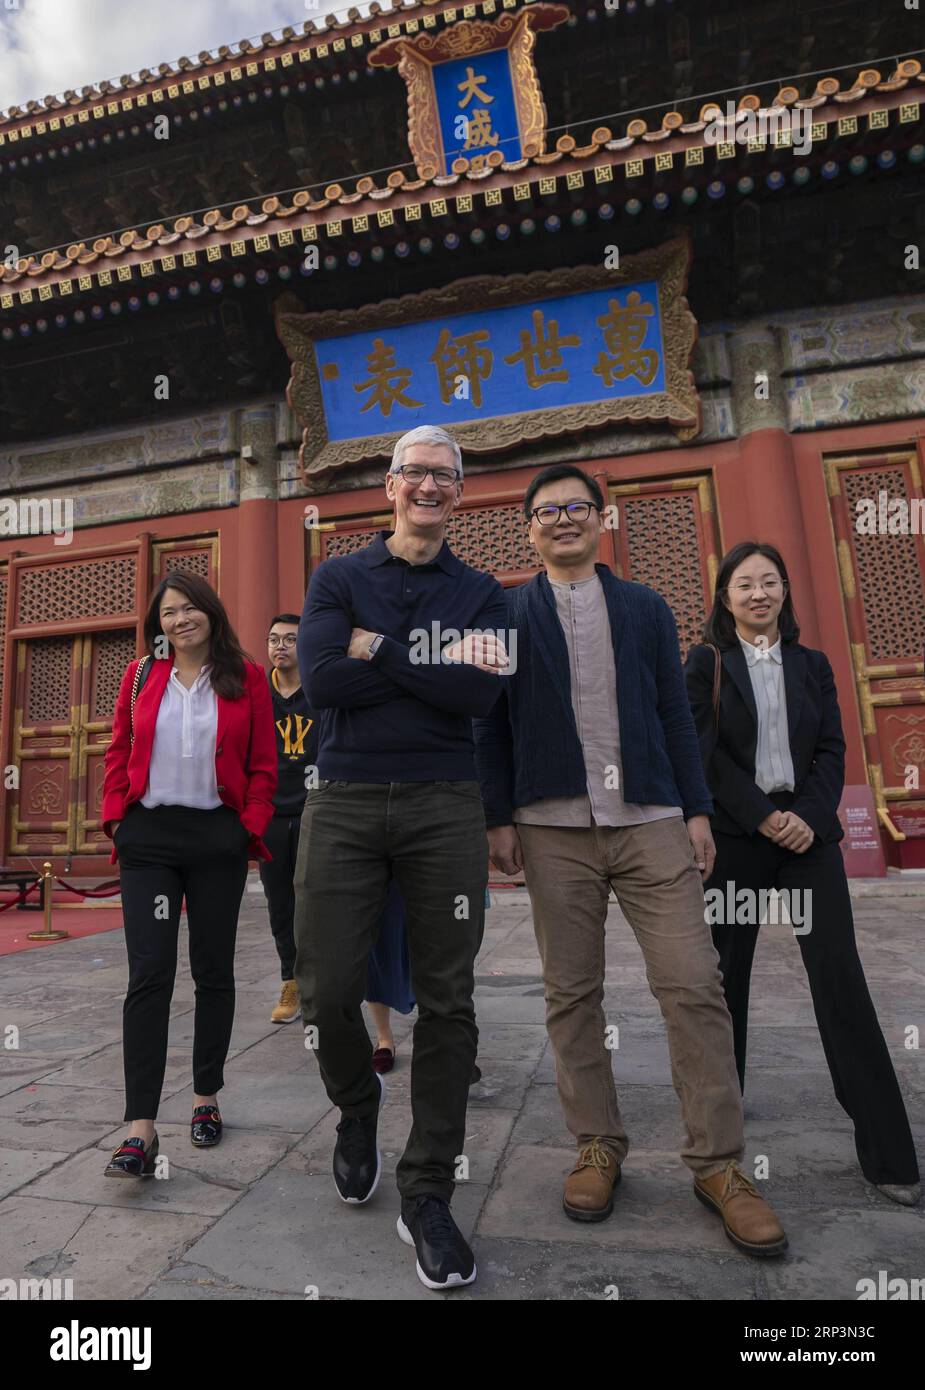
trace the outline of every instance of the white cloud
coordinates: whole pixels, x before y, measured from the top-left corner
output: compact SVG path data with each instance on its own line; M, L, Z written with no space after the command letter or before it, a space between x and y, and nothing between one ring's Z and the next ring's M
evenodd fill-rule
M293 0L0 0L0 110L86 86L175 60L184 55L194 58L201 52L290 25L295 28L311 18L318 25L326 14L346 11L346 4Z

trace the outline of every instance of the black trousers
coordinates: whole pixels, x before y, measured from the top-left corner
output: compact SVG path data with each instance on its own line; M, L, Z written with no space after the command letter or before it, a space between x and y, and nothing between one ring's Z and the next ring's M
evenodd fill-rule
M135 802L116 830L126 943L129 965L129 985L123 1009L123 1044L126 1099L125 1120L156 1118L167 1060L169 1013L176 971L181 903L186 897L191 972L195 983L193 1067L194 1093L201 1095L215 1094L224 1085L223 1068L229 1045L235 1008L234 955L238 915L247 875L248 833L234 810L225 806L210 811L168 805L149 809Z
M716 831L717 860L706 890L718 889L726 895L728 883L734 883L734 891L776 888L810 894L810 930L796 934L812 997L813 1006L836 1097L853 1122L856 1150L863 1174L872 1183L911 1184L918 1180L918 1167L908 1119L892 1062L875 1012L856 945L850 896L839 843L824 843L817 839L803 855L784 849L760 833L738 837ZM733 1024L735 1054L740 1083L744 1092L750 975L759 927L721 921L713 926L713 940L719 954L726 998ZM781 794L771 798L783 809L792 802L792 796Z
M474 961L482 939L488 866L486 829L479 786L475 781L375 784L328 781L309 791L303 813L296 879L296 972L305 1024L315 1026L318 1064L329 1099L347 1116L375 1113L381 1091L371 1065L372 1045L362 1015L369 955L375 943L391 877L397 880L405 908L413 987L418 1014L414 1029L410 1090L413 1127L397 1169L397 1184L403 1197L431 1193L451 1198L458 1159L464 1154L466 1109L478 1037L473 1004Z
M282 981L294 979L295 952L294 931L295 897L294 878L302 811L295 815L274 815L263 835L264 842L273 857L271 861L260 861L259 873L267 901L270 925L280 962Z

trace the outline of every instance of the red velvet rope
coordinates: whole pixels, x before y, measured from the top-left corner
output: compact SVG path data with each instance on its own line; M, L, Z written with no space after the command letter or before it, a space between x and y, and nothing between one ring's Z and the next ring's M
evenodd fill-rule
M23 903L31 894L35 892L42 880L37 879L30 887L23 892L17 892L17 896L11 901L0 906L0 913L7 911Z
M53 881L67 891L83 898L101 898L115 896L120 890L120 880L110 880L92 890L81 890L56 877Z
M54 882L66 891L82 898L104 898L114 896L120 891L120 880L111 880L92 890L81 890L55 876ZM5 912L25 902L41 885L43 879L38 879L27 889L19 894L10 902L0 905L0 913Z

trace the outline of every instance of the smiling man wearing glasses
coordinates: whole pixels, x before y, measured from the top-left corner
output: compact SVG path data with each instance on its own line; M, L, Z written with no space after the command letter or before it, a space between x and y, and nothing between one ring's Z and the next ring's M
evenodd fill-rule
M417 1275L429 1289L472 1283L477 1272L471 1251L449 1212L457 1160L464 1151L466 1109L477 1044L473 999L473 966L482 935L488 864L484 814L475 768L471 718L488 713L501 691L500 676L509 666L501 633L507 622L503 592L496 580L461 563L445 542L445 525L462 498L460 448L444 430L423 425L397 440L385 488L395 510L395 526L360 551L323 561L312 577L299 631L298 660L311 706L323 712L318 765L321 784L307 794L296 871L296 973L305 1024L316 1029L318 1062L329 1098L342 1111L333 1161L335 1187L345 1203L362 1204L373 1195L381 1169L376 1123L385 1085L371 1067L372 1047L361 1013L368 959L391 877L396 878L405 906L413 990L417 1003L411 1081L412 1131L396 1171L402 1206L397 1233L417 1250ZM423 659L410 634L434 628L469 634Z
M306 772L315 765L318 745L317 720L302 689L296 655L299 617L287 612L273 618L267 640L270 686L277 745L278 774L273 816L263 836L273 859L259 863L259 873L267 901L270 924L280 962L282 984L280 997L270 1016L272 1023L289 1024L299 1017L299 999L294 977L295 948L294 931L295 898L293 880L298 848L300 824L307 789Z
M604 499L596 482L574 465L550 466L533 479L523 500L530 540L546 568L525 586L508 591L510 629L518 635L519 660L491 714L474 722L491 860L503 873L525 873L544 974L548 1029L556 1059L557 1084L567 1126L578 1141L578 1159L564 1186L563 1210L576 1221L601 1221L610 1215L628 1143L616 1096L603 1000L605 924L611 887L641 946L648 980L666 1021L672 1076L687 1130L681 1156L693 1174L696 1197L722 1216L727 1237L749 1254L774 1255L786 1248L786 1237L774 1214L741 1169L743 1124L731 1026L704 908L702 881L712 870L714 849L707 816L712 808L683 679L675 623L667 603L649 587L616 579L606 565L597 563Z

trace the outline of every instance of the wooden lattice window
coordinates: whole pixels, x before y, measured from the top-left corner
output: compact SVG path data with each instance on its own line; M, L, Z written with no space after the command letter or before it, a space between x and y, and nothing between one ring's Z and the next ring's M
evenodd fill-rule
M665 598L674 613L682 655L694 643L701 641L705 616L711 602L709 561L716 562L710 485L705 478L666 481L614 487L612 494L618 508L618 526L613 532L618 572L623 578L649 585Z
M29 726L43 722L69 722L71 714L71 660L74 638L70 636L37 638L30 642L27 669L27 684L25 706L25 722Z
M446 530L447 543L460 560L473 568L507 579L527 579L540 568L537 555L529 544L525 519L521 504L461 508L448 519ZM322 533L324 558L351 554L370 545L380 529L386 529L387 522L381 524L357 527L348 523L338 524L334 531Z
M525 517L520 504L461 509L452 515L447 524L447 539L454 552L469 566L497 575L515 574L527 577L540 567L537 553L529 544Z
M90 702L90 721L107 720L112 717L121 681L126 667L134 658L136 651L136 641L134 629L122 629L99 634L95 643L95 660Z
M336 531L325 535L325 558L352 554L368 546L374 539L377 533L377 527L368 529Z
M853 525L850 534L867 636L868 660L872 663L906 660L911 654L920 655L925 645L925 590L916 534L859 534ZM857 501L870 498L876 505L879 491L886 491L890 499L911 499L906 471L900 466L874 469L845 469L841 472L849 519L857 517Z
M66 564L58 564L22 569L19 582L17 625L66 621L135 611L136 558L132 555L123 555Z
M197 575L217 589L218 584L218 536L205 536L155 543L152 551L153 567L153 579L155 586L161 582L169 572L173 571Z

